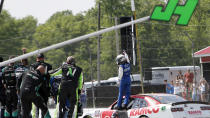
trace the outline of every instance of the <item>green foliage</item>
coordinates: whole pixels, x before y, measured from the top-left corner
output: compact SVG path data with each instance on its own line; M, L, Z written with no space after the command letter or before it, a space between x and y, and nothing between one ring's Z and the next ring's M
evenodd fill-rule
M195 52L210 45L210 31L209 33L210 25L210 0L201 0L194 13L188 27L180 26L175 26L178 16L173 16L173 18L170 22L148 21L143 23L137 24L138 35L137 39L140 40L141 46L141 52L143 60L143 68L146 68L158 66L177 66L192 65L192 43L184 33L187 32L194 43ZM55 13L43 24L37 24L37 20L31 15L21 19L14 19L7 11L3 11L0 17L0 54L6 59L10 55L17 55L21 54L21 48L26 47L28 51L32 51L77 37L96 31L97 31L98 15L98 5L99 0L96 0L96 6L87 11L83 14L74 14L68 10ZM82 67L84 72L85 81L91 81L91 68L93 72L93 79L97 80L97 42L98 36L91 38L88 40L69 45L59 49L49 51L45 54L47 62L53 65L53 68L57 68L65 61L68 56L73 55L75 56L78 65ZM117 76L117 65L115 64L116 50L116 44L115 31L102 34L101 37L101 79L106 79L110 77ZM116 17L129 16L133 16L130 5L130 0L100 0L101 6L101 27L104 28L115 25L114 18ZM135 0L136 12L137 18L139 18L151 15L154 7L160 4L165 5L165 3L155 0ZM132 73L139 73L139 67L138 66L132 66ZM31 64L35 61L34 57L30 59ZM199 60L197 60L195 64L199 65ZM92 65L90 62L90 55L92 60Z

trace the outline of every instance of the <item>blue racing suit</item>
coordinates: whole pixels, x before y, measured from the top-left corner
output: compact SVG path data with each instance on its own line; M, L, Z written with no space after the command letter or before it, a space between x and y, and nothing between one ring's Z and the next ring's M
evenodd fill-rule
M123 74L120 81L119 93L117 106L118 108L121 107L123 95L125 95L125 97L124 104L127 105L129 101L130 93L130 87L131 83L130 72L131 74L130 70L131 72L130 68L130 64L129 63L125 63L125 64L120 65L119 70L120 72L120 67L123 71Z

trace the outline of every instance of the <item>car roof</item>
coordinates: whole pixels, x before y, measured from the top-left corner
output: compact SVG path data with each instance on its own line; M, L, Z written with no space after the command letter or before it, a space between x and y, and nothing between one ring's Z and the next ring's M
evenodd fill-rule
M133 95L130 97L135 97L148 96L150 97L155 96L177 96L173 94L159 93L147 93L145 94L139 94Z
M175 66L171 67L152 67L152 70L179 70L188 69L192 69L195 67L193 66ZM200 69L200 67L199 66L195 66L196 69Z

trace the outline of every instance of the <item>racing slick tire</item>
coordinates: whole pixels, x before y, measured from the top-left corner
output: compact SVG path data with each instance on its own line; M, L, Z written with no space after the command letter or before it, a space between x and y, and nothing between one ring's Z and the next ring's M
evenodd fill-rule
M148 118L150 117L144 116L140 116L140 118Z
M82 118L93 118L90 116L85 116Z
M112 118L128 118L128 116L127 111L117 111L113 113L111 117Z

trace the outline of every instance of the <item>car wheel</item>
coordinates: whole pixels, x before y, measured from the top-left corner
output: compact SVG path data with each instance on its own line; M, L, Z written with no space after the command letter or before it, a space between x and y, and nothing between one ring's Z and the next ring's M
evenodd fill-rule
M140 116L140 118L148 118L150 117L144 116Z
M90 116L85 116L82 118L93 118Z

